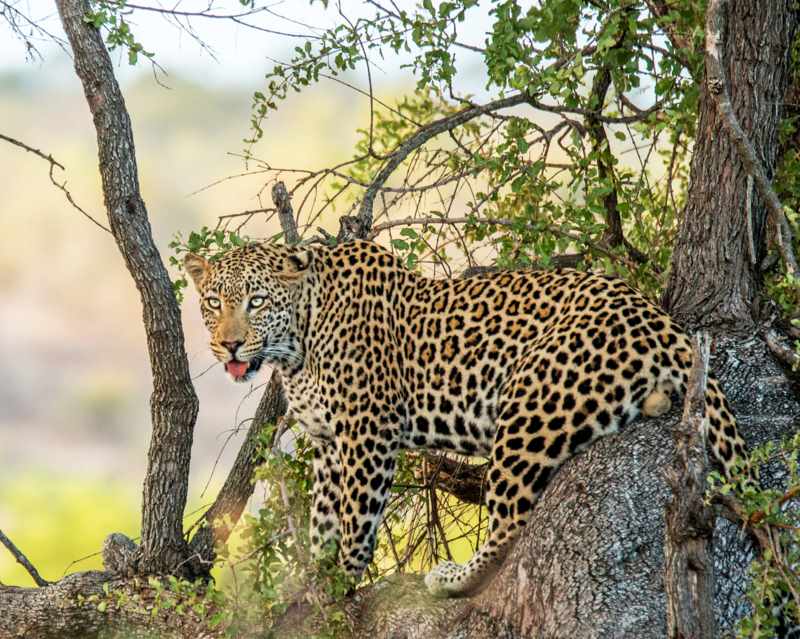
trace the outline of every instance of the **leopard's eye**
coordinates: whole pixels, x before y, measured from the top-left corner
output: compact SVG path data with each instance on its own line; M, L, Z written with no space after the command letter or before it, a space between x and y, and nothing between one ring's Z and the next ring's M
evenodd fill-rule
M214 297L209 297L205 300L208 307L214 310L217 310L221 308L221 302L218 298Z
M263 306L265 302L265 298L262 296L253 296L249 301L249 308L252 309L259 308Z

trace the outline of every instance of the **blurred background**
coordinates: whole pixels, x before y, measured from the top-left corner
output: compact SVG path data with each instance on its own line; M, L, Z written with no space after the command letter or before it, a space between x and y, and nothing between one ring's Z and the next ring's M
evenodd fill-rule
M0 370L0 528L23 550L46 579L57 579L65 572L100 567L99 556L70 563L97 552L105 535L115 530L137 537L141 491L150 434L149 413L150 374L138 294L111 237L72 208L48 179L48 162L0 140L0 348L5 364ZM297 41L219 21L193 22L198 37L214 48L212 53L159 16L137 16L131 20L136 36L167 73L158 75L146 60L131 68L124 55L112 54L133 123L141 185L157 244L166 260L173 235L216 224L217 216L258 207L257 195L264 182L257 176L213 183L248 169L239 157L249 130L251 95L260 88L271 58L286 58ZM46 39L38 42L41 58L28 56L25 47L7 31L0 31L0 132L50 154L67 168L55 174L85 211L106 222L97 166L95 134L83 93L67 53ZM209 351L193 290L182 304L188 352L201 405L195 433L188 513L213 500L247 430L236 431L239 422L252 416L266 372L250 387L231 384ZM291 96L264 125L264 137L252 152L277 166L319 168L352 157L357 127L367 125L368 100L343 86L324 82L299 96ZM287 1L274 9L323 28L334 21L321 7ZM389 101L405 89L393 63L373 70L377 94ZM17 5L58 37L63 37L52 3L35 0ZM0 583L32 586L31 579L5 550L0 548ZM250 224L250 235L266 235L279 229ZM320 222L335 232L335 214ZM360 3L352 2L353 15L358 15ZM365 85L363 78L353 76L354 84Z

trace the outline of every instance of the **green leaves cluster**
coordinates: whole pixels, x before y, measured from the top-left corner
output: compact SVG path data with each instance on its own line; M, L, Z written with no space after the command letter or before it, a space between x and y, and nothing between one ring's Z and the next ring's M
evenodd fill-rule
M242 236L236 231L214 229L204 226L198 231L191 231L186 239L181 232L177 232L168 246L172 250L173 254L169 256L169 263L178 273L178 277L172 281L173 290L179 303L183 301L183 290L189 285L184 272L182 255L190 252L204 257L212 261L219 258L223 254L233 248L243 246L249 241L246 236Z
M751 563L750 570L752 580L748 593L753 612L738 623L737 636L757 639L773 637L781 619L775 612L780 610L789 625L800 624L800 574L797 569L800 564L800 547L798 543L800 528L800 510L793 502L800 493L800 466L797 459L800 454L800 432L793 437L779 443L769 442L750 451L749 463L757 478L759 467L764 464L777 464L786 478L785 487L780 489L759 487L751 481L749 471L741 464L729 481L716 472L710 473L708 498L711 502L718 495L735 497L741 507L745 527L761 533L761 538L767 540L768 547Z
M106 31L106 42L110 50L121 48L127 51L128 63L133 66L137 63L140 55L150 58L154 58L154 53L147 51L144 47L135 37L124 17L124 12L126 8L126 0L92 0L92 8L83 19L99 30Z
M476 220L459 229L447 224L414 229L418 237L392 235L390 241L412 267L430 261L442 263L467 258L482 246L491 246L498 264L509 267L549 264L552 255L565 252L581 253L584 265L620 274L654 296L658 294L665 278L680 207L684 199L690 145L696 122L701 56L692 50L677 50L664 33L664 26L678 30L692 46L702 42L704 2L684 2L657 23L644 3L631 0L544 0L528 8L512 0L485 2L464 0L448 2L422 2L413 9L378 7L373 16L353 22L346 20L297 47L289 61L276 65L267 77L266 90L254 93L251 144L261 138L261 121L292 91L300 91L324 77L339 77L364 65L368 58L384 61L402 53L417 82L416 93L402 97L392 110L376 108L370 128L363 129L348 175L357 184L369 184L390 154L420 128L474 104L469 95L459 91L465 73L460 63L466 55L482 59L487 91L499 97L520 92L533 106L473 119L412 155L395 173L416 190L394 197L399 206L417 193L442 193L459 207L455 213L436 207L442 213ZM463 42L461 26L471 19L485 20L488 11L490 23L483 43ZM605 235L611 216L620 216L626 239L645 259L632 259L626 245ZM610 73L610 88L600 96L591 87L601 73ZM420 217L435 215L421 194L417 200ZM348 186L338 178L328 184L336 194Z

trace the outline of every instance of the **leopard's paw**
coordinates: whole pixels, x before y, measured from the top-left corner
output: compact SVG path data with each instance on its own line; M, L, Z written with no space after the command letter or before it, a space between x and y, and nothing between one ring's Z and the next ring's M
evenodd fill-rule
M461 581L464 569L461 565L448 561L439 564L425 576L425 584L429 592L433 595L439 597L455 597L462 594Z

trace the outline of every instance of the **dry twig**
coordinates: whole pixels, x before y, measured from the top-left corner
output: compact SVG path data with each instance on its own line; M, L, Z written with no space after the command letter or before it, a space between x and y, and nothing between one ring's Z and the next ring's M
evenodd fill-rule
M18 140L0 133L0 139L8 142L38 156L46 161L50 163L49 177L53 185L63 192L67 200L72 206L96 225L105 231L111 234L111 230L98 221L75 202L70 192L66 187L66 181L60 183L55 179L54 172L56 167L64 171L66 170L62 164L53 158L51 154L46 154L40 150L32 147Z
M41 577L38 571L28 559L4 533L0 529L0 541L11 553L15 558L27 571L39 587L44 587L51 583Z

